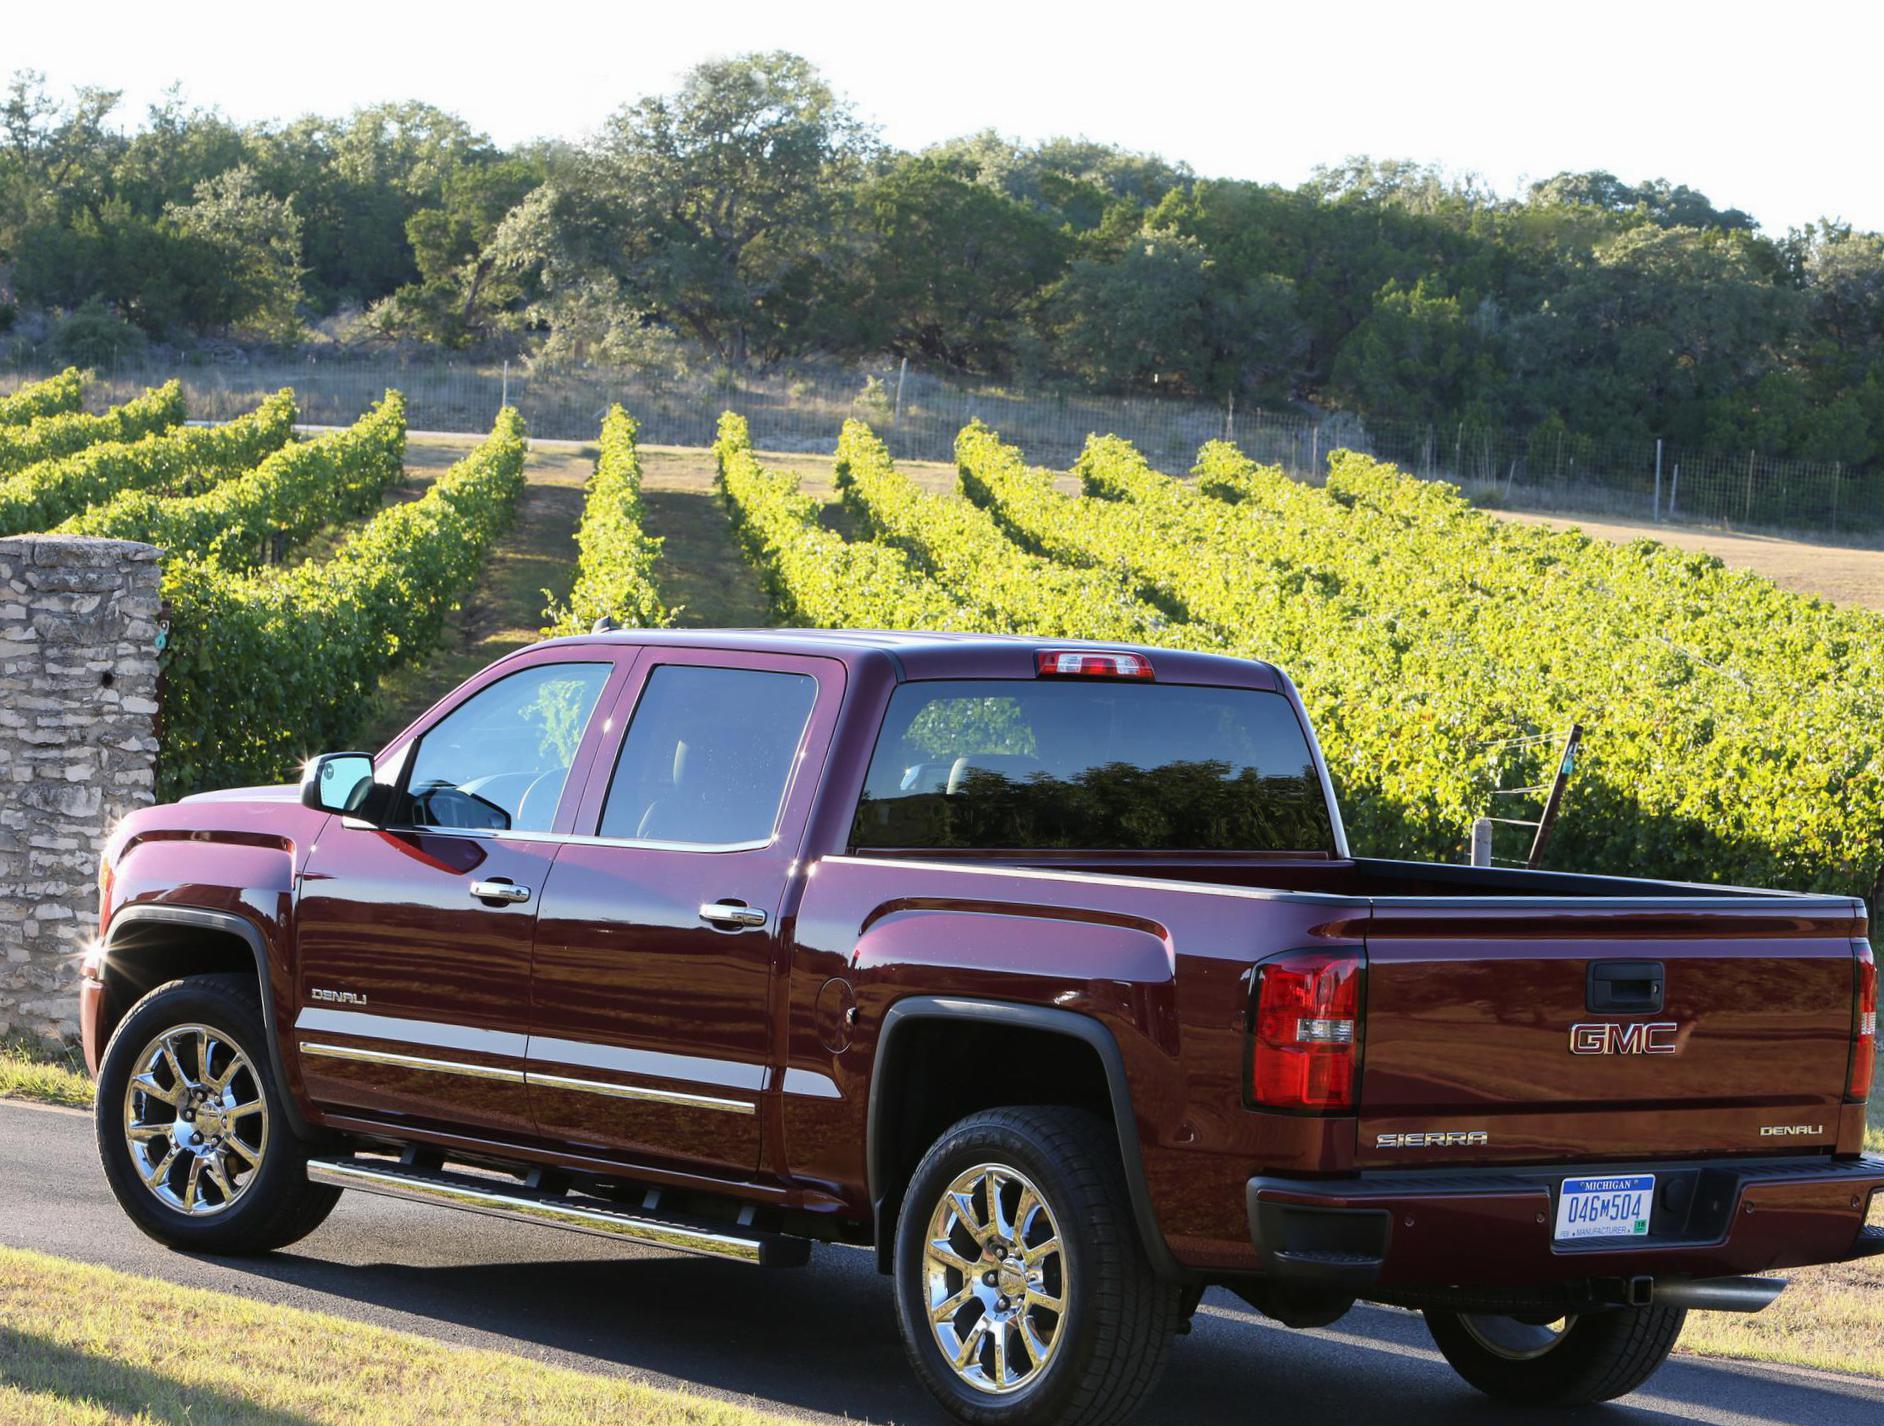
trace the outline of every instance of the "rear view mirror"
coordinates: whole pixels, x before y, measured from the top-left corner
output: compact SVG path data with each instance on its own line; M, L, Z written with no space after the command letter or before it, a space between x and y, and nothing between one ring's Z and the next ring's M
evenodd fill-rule
M306 764L301 787L302 804L314 810L370 818L369 807L374 771L371 755L355 752L322 754Z

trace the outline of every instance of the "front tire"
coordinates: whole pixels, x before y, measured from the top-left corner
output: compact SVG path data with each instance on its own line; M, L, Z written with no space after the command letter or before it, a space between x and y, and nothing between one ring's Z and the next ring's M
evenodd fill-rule
M1658 1370L1674 1346L1686 1319L1685 1308L1615 1308L1564 1318L1553 1324L1528 1324L1511 1317L1429 1310L1425 1314L1429 1331L1445 1358L1468 1383L1496 1399L1531 1406L1579 1406L1610 1400L1636 1390Z
M904 1197L896 1237L893 1276L899 1327L916 1375L956 1418L982 1426L1031 1426L1035 1423L1100 1426L1125 1420L1156 1384L1179 1321L1179 1290L1156 1276L1142 1249L1111 1127L1090 1113L1057 1107L1026 1107L977 1112L950 1128L923 1157Z
M337 1203L341 1190L306 1180L307 1149L290 1130L282 1088L274 1080L258 989L250 978L232 975L207 975L170 982L151 991L123 1018L107 1046L100 1068L94 1114L96 1135L106 1179L125 1214L146 1234L176 1249L224 1254L257 1253L284 1247L314 1231Z

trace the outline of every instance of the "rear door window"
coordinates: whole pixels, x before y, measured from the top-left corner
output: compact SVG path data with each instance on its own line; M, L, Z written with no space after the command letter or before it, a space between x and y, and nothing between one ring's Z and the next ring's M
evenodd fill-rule
M610 786L598 831L607 838L710 847L761 844L771 839L817 693L816 680L806 674L685 664L655 666L635 706Z
M963 680L904 683L890 701L853 826L852 845L876 848L1291 851L1333 852L1334 837L1324 790L1302 725L1286 697L1261 690L1143 683Z

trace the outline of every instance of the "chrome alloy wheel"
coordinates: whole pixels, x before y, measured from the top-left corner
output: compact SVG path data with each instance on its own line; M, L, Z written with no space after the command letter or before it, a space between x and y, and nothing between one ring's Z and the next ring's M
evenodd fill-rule
M1578 1320L1575 1316L1565 1316L1549 1323L1530 1323L1508 1316L1481 1314L1460 1314L1458 1320L1466 1332L1477 1344L1496 1357L1513 1362L1529 1361L1545 1356L1564 1341Z
M1053 1214L1035 1185L1012 1167L983 1163L954 1178L931 1214L924 1251L927 1315L937 1345L958 1378L977 1390L994 1395L1012 1394L1034 1383L1049 1365L1059 1344L1070 1285L1061 1237Z
M168 1208L199 1218L220 1214L240 1199L260 1170L268 1145L269 1115L261 1083L248 1057L223 1033L198 1023L168 1028L149 1043L138 1056L126 1088L123 1109L124 1134L134 1169L148 1190Z

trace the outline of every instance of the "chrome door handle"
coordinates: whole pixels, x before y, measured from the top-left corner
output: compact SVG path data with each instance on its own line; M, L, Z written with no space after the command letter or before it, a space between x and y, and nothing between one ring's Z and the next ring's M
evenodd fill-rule
M469 892L472 897L483 900L496 900L512 903L523 903L529 901L531 894L530 888L503 881L477 881L470 884Z
M747 928L757 928L766 925L767 914L762 908L722 903L702 903L697 912L701 919L715 924Z

